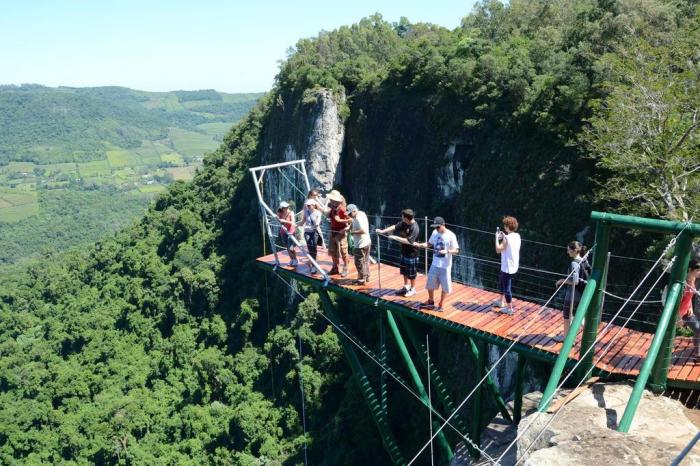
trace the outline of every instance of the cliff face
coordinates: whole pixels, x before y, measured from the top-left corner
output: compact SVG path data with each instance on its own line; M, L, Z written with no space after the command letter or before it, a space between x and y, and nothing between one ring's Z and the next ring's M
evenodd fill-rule
M263 131L261 163L266 164L305 158L311 186L326 189L339 188L348 200L367 212L375 226L385 225L393 221L379 216L399 216L402 208L412 207L419 217L441 215L451 223L471 225L484 223L495 227L503 214L514 214L527 220L526 228L536 231L553 221L564 221L567 217L540 215L536 199L554 191L545 165L554 162L525 150L512 152L501 129L492 129L494 136L473 131L444 131L435 122L436 117L421 105L400 93L356 98L349 104L350 115L344 122L341 116L341 108L348 104L344 96L335 96L325 89L317 89L302 96L282 92L274 104ZM270 171L265 186L265 198L272 207L282 200L291 200L300 206L304 193L294 190L289 180L302 187L301 178L290 180ZM442 349L446 354L458 346L458 350L447 359L464 367L450 376L456 394L469 384L472 374L467 348L453 341ZM473 260L465 258L455 264L456 279L480 286L486 283L493 286L493 275L486 276ZM499 258L493 254L491 238L456 229L464 255L475 252ZM498 367L494 377L504 394L512 393L517 358L510 354ZM533 191L530 179L525 187L525 176L533 171L538 172L537 183L544 186L544 195ZM572 189L555 194L575 205L576 192ZM500 348L492 347L489 353L489 362L494 363L502 354ZM535 388L540 382L537 368L529 372L530 384ZM530 258L539 257L543 251L531 251ZM524 165L529 167L527 173L519 171ZM296 175L287 171L288 179Z

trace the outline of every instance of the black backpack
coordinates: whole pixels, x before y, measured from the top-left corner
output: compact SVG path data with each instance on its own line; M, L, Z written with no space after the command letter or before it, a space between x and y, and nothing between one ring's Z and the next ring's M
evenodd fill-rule
M592 272L592 267L586 259L584 259L580 262L579 273L579 280L576 286L576 288L580 296L582 294L586 286L586 284L590 277Z

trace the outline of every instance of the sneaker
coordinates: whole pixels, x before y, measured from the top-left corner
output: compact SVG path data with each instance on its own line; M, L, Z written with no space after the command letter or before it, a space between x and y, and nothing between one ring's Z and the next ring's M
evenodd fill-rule
M290 266L294 267L298 265L298 261L295 259L296 260L291 260L289 264L289 266Z
M335 267L334 267L326 273L329 275L337 275L339 272L339 270Z
M507 315L513 315L513 309L506 306L505 306L500 309L500 311L503 313Z
M420 304L420 308L429 309L433 309L435 308L434 301L430 300L428 300Z
M499 308L503 308L505 307L505 303L502 301L498 300L494 300L492 303L492 306L495 307Z
M360 279L357 279L352 282L353 285L358 286L363 286L365 283L365 281Z
M564 336L560 335L557 335L552 338L555 342L560 343L562 343L564 340Z
M348 271L347 267L344 267L342 270L341 274L340 272L341 277L346 277L348 275Z
M416 293L416 292L415 288L412 288L408 290L404 293L405 298L406 297L410 297L415 295Z
M404 287L400 288L402 289L397 290L395 294L400 296L404 296L408 291L409 290Z
M442 306L438 305L433 307L433 311L438 312L443 312L444 310L444 308Z
M312 266L310 269L310 273L311 275L315 275L319 272L318 271L315 267Z

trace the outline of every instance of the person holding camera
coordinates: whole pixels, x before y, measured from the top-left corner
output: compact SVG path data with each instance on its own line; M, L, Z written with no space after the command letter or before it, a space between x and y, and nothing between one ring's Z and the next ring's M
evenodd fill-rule
M499 278L501 293L501 299L494 302L494 305L502 312L509 315L513 315L512 296L512 281L519 268L519 263L521 240L520 236L517 232L519 224L516 218L511 216L506 216L502 218L503 231L497 229L495 236L495 248L497 253L501 255L501 269Z

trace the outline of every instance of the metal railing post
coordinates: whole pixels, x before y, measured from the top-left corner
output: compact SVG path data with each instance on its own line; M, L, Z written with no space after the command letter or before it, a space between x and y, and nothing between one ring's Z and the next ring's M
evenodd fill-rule
M428 218L426 215L424 218L424 241L427 242L429 238L428 237ZM428 248L425 248L424 255L424 259L425 263L424 264L425 275L427 278L428 272Z

